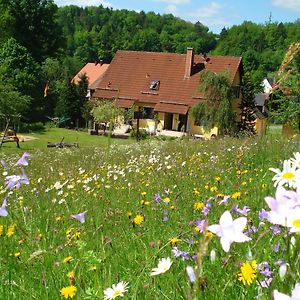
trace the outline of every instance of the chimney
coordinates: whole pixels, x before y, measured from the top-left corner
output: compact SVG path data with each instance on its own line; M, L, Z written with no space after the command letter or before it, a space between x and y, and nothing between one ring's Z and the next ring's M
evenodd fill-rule
M194 53L193 48L189 47L187 49L186 59L185 72L185 76L183 77L188 78L190 78L192 70L192 69L194 62Z

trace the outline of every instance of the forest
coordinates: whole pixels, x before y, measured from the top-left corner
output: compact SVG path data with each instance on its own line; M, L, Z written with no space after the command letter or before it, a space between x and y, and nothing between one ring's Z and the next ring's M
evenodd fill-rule
M83 80L77 87L69 81L85 63L100 60L109 63L118 49L129 50L151 51L185 53L187 47L193 47L197 54L204 53L211 55L227 55L242 56L245 71L250 72L256 91L260 89L260 82L264 77L276 74L290 44L300 40L300 20L290 23L280 23L269 21L261 25L247 21L229 28L225 28L218 34L212 33L206 25L199 22L194 24L183 20L170 14L161 15L153 12L139 12L124 10L115 10L101 6L84 8L75 6L58 7L52 0L24 0L20 1L8 0L0 0L0 115L6 117L21 116L24 123L44 121L54 116L63 117L73 124L77 122L84 125L87 81ZM300 65L299 54L296 58L297 65Z

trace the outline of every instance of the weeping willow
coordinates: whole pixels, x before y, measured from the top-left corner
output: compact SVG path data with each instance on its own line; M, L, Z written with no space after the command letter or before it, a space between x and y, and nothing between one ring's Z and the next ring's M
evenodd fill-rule
M227 74L216 74L210 71L202 71L200 75L199 91L205 95L205 100L199 103L193 107L192 112L195 120L202 121L205 129L208 130L212 129L214 127L218 127L219 133L221 135L232 135L236 130L236 117L234 111L232 107L232 101L234 97L232 91L231 85Z

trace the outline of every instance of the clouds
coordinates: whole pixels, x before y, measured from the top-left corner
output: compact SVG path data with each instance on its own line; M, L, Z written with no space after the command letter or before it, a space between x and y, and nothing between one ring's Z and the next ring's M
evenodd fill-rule
M203 6L194 11L188 14L191 16L196 17L200 19L213 17L219 14L221 11L223 7L224 6L216 2L211 2L210 4Z
M290 10L295 11L300 11L300 1L298 0L272 0L272 4L275 6Z
M59 6L74 5L85 7L86 6L97 6L102 5L105 7L113 7L113 6L110 2L103 0L57 0L53 1Z

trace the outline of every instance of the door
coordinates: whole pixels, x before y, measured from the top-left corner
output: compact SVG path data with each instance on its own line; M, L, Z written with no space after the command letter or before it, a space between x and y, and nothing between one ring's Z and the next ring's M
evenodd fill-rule
M172 130L173 120L173 113L165 113L164 120L164 129L167 130Z

